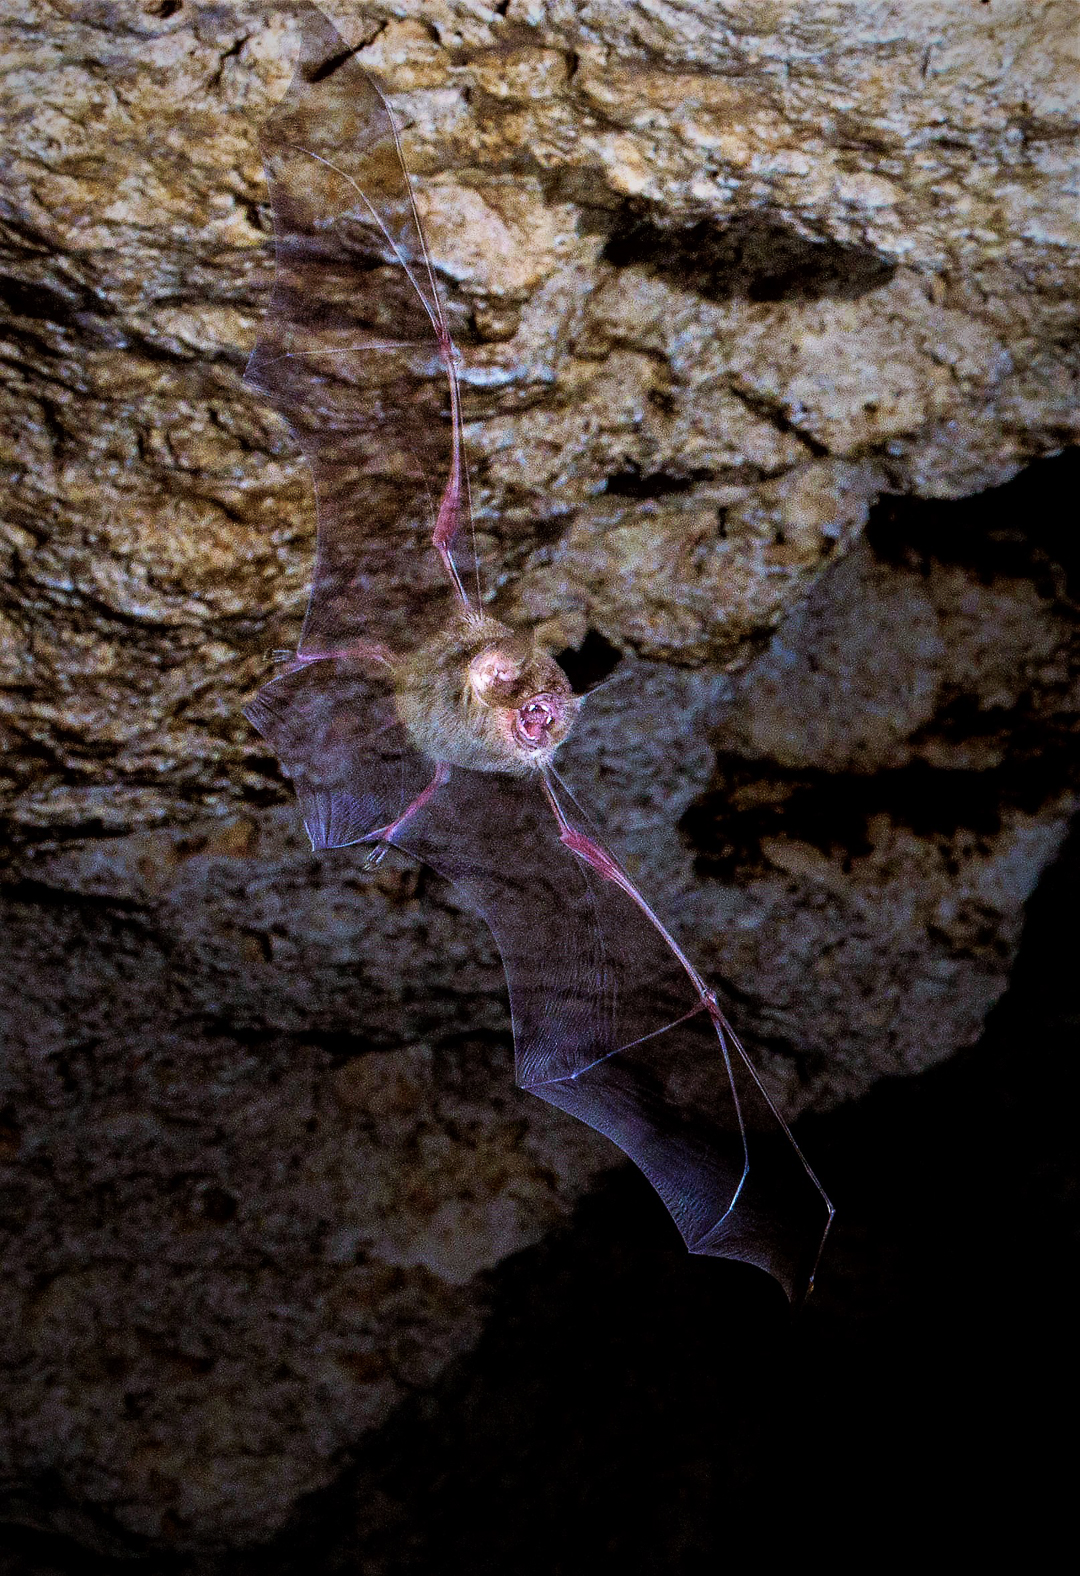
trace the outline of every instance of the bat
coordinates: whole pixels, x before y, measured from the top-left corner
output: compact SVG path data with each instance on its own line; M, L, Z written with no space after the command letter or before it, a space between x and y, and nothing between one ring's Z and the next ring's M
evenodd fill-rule
M383 93L321 12L305 4L300 57L292 84L260 133L274 217L277 262L270 301L245 378L284 417L310 466L316 494L317 547L309 602L297 649L245 710L292 780L313 850L360 846L372 862L393 845L448 878L488 924L500 951L509 988L518 1084L612 1139L653 1185L691 1252L747 1262L768 1271L796 1304L807 1295L834 1210L766 1092L710 988L591 827L552 764L583 703L554 657L529 633L510 629L484 611L472 537L459 382L459 358L393 116Z

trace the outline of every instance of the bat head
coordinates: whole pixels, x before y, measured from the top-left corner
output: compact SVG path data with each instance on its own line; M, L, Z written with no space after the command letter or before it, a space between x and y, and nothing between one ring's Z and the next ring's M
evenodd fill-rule
M473 769L522 775L546 765L570 731L581 703L554 657L536 645L533 635L517 633L488 617L468 615L455 620L451 626L413 655L400 672L397 694L398 714L416 744L434 759Z
M488 710L492 727L498 731L503 753L513 754L526 767L544 765L571 730L580 701L572 695L568 680L551 655L535 646L533 638L504 631L468 663L465 694L472 709Z

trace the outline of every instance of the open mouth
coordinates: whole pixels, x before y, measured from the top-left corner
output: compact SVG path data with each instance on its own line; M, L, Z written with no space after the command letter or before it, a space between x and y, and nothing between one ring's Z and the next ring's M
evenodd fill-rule
M517 709L514 717L513 732L516 742L527 748L535 750L545 747L551 742L550 735L552 730L561 720L563 708L556 696L541 694L532 697Z

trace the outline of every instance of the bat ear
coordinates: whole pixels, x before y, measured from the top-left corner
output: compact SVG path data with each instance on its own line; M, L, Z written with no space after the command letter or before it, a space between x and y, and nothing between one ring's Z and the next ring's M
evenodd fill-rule
M487 702L489 694L495 698L507 694L519 680L532 651L532 640L511 637L491 644L471 660L468 671L470 684L479 697Z

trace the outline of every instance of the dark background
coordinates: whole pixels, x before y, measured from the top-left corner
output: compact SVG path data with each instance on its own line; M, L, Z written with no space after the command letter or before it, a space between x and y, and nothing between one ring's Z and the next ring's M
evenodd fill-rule
M300 1576L313 1572L557 1575L589 1571L698 1573L739 1560L834 1558L842 1548L870 1565L905 1544L921 1559L967 1557L986 1538L998 1556L1006 1529L1022 1535L1025 1565L1075 1492L1071 1437L1075 1429L1073 1256L1079 1208L1073 1153L1078 1018L1076 897L1080 836L1075 835L1033 899L1012 987L992 1016L982 1043L918 1079L885 1081L860 1103L801 1124L798 1133L839 1210L813 1299L793 1318L771 1280L750 1268L688 1257L650 1187L630 1169L615 1174L557 1235L502 1265L491 1277L494 1313L479 1347L369 1439L334 1488L311 1499L297 1523L271 1545L244 1555L105 1560L55 1537L2 1528L1 1575Z

